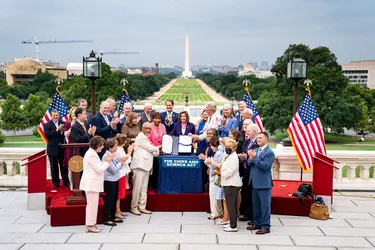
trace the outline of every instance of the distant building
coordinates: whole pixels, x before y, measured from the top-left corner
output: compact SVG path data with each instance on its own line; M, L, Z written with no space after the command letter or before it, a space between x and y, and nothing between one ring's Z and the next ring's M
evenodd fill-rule
M345 77L349 79L350 83L357 84L366 85L368 88L375 89L375 60L368 60L366 61L353 61L349 63L344 64L340 65L342 66L343 73Z
M140 69L127 69L127 72L126 73L130 75L133 75L140 74L138 75L142 74L142 70Z
M56 76L58 80L67 79L67 72L65 67L59 66L52 62L48 61L39 61L29 58L22 59L16 59L12 62L6 64L5 68L6 76L6 80L8 85L12 85L32 81L38 72L48 72Z
M83 73L83 63L68 63L67 68L66 66L67 73L68 71L68 76L75 75L82 75Z

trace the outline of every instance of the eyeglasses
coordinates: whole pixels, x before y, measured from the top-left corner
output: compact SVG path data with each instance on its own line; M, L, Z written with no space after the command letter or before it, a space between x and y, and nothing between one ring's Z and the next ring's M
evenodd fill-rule
M215 133L207 133L207 135L213 135Z
M144 127L144 129L146 129L150 130L152 128L148 127Z

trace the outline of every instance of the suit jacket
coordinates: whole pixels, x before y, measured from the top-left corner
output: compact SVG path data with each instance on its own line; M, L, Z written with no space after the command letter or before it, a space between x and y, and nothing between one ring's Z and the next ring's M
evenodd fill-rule
M167 111L163 112L162 111L161 116L162 116L161 123L165 125L167 134L171 133L172 130L174 126L178 121L178 119L179 113L173 111L172 114L172 123L166 124L165 119L166 121L167 115Z
M177 122L174 126L171 132L170 133L171 136L173 136L188 135L190 133L195 134L195 127L193 123L188 122L186 126L185 132L183 135L182 130L182 126L181 122Z
M65 139L64 130L60 131L62 132L57 132L56 130L57 128L52 120L50 120L50 121L44 124L44 134L48 141L47 146L47 155L50 156L58 156L61 146L61 144L63 144ZM65 122L60 119L58 121L58 125L65 124Z
M109 162L102 162L99 157L97 152L93 148L89 148L84 157L83 162L83 174L81 178L79 189L81 190L95 192L103 192L104 180L104 174L105 170L109 167Z
M94 115L88 112L87 113L87 119L86 120L88 125L92 124L92 119Z
M252 160L248 159L248 166L251 167L249 182L249 185L252 181L252 186L257 189L267 189L272 188L272 176L271 172L273 164L275 157L273 150L267 145L261 153L259 148L255 148L256 156Z
M252 140L250 139L245 140L242 146L241 152L246 154L247 158L243 161L244 160L239 159L240 163L240 176L243 176L245 180L248 180L250 177L250 167L247 166L248 153L248 150L258 148L258 146L256 138L255 139L252 145L249 148L249 145ZM246 165L246 170L244 167L244 162Z
M139 115L141 118L140 122L139 124L141 129L144 122L150 122L150 124L153 120L153 113L155 112L151 112L150 119L151 119L150 121L148 120L145 112L143 112Z
M111 126L107 124L103 116L99 111L99 113L95 115L92 119L92 125L95 126L96 126L96 130L95 135L97 135L102 137L105 139L112 138L113 136L112 134L113 130ZM109 116L108 116L107 116L110 122L111 120Z
M153 163L153 156L158 156L159 152L159 148L151 144L151 143L147 137L143 132L140 132L136 138L134 144L135 142L133 157L132 161L130 165L130 169L133 169L140 168L146 171L150 171L152 169Z
M89 126L85 121L84 124L86 131L84 129L81 124L77 121L76 121L72 127L71 130L71 134L72 142L75 143L88 143L92 136L88 132ZM80 148L80 155L83 156L86 152L88 148Z
M242 117L239 111L237 111L235 117L238 121L240 123L242 121Z

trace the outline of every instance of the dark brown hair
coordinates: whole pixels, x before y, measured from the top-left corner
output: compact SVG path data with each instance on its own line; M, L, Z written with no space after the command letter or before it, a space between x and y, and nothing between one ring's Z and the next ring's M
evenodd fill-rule
M134 112L130 112L127 118L126 119L125 124L129 127L134 126L132 125L136 125L132 123L133 119L137 118L137 114Z
M216 147L218 147L220 144L220 142L218 138L216 137L210 141L211 146Z
M104 142L105 142L103 138L99 136L94 136L89 142L90 148L95 149L93 150L97 150L100 146L103 146Z
M115 138L119 146L124 146L127 138L127 136L123 134L118 133L120 134L117 134Z
M189 123L190 118L188 112L187 111L183 111L179 113L179 115L178 119L181 123L181 120L180 119L182 114L185 114L186 116L186 122Z
M116 146L117 144L117 143L116 139L112 138L108 138L107 140L106 138L105 144L105 148L109 150L110 149Z
M236 128L232 128L231 130L230 128L230 133L234 136L236 141L240 140L239 139L242 135L240 131Z
M157 118L161 119L162 118L161 113L157 112L154 112L153 117L153 119L159 119Z

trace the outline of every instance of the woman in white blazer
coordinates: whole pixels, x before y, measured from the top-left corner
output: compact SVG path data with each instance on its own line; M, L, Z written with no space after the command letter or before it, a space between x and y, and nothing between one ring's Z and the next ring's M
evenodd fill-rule
M223 160L222 164L215 163L214 166L220 170L221 176L221 184L224 188L224 193L228 212L229 216L229 224L224 224L223 229L226 232L237 232L237 213L238 215L237 202L238 194L242 185L242 181L239 174L239 162L237 152L236 154L237 145L236 141L230 138L225 138L225 150L227 155Z
M102 151L104 144L104 139L99 136L95 136L89 141L90 148L85 154L83 161L83 173L80 184L80 189L86 192L86 197L87 201L86 212L86 232L98 233L102 231L95 225L97 221L98 204L99 198L99 193L103 192L104 174L105 170L109 167L109 161L110 163L116 154L109 154L102 162L97 154Z

